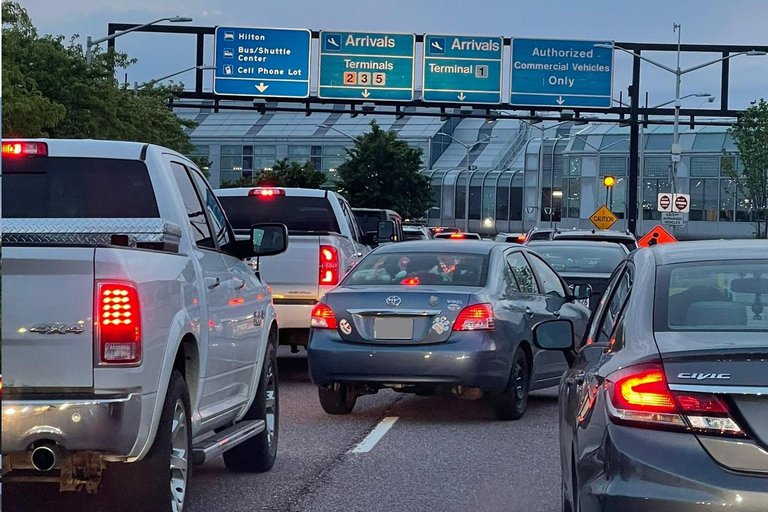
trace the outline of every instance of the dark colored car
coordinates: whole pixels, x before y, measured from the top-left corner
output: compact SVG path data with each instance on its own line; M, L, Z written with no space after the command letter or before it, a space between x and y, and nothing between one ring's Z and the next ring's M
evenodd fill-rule
M602 241L620 243L626 246L630 252L638 248L637 241L633 233L608 230L599 230L575 229L573 230L563 230L565 231L555 230L551 235L550 240L571 240L594 241Z
M442 233L438 233L433 236L434 239L439 239L462 240L482 240L482 238L479 234L475 233L455 232L444 232Z
M395 226L393 242L406 241L403 231L402 222L402 217L396 212L392 210L364 208L351 208L362 231L366 235L376 232L380 221L390 221L394 222Z
M486 396L499 420L519 419L526 410L528 391L556 385L567 365L562 353L535 350L531 342L533 325L557 317L570 319L578 332L588 322L589 311L576 300L560 277L538 255L522 246L470 241L460 244L438 240L385 246L375 250L350 271L338 287L327 294L312 312L312 331L308 348L308 357L311 379L318 386L321 406L329 414L343 414L351 412L358 397L389 387L401 392L424 393L452 392L470 397Z
M570 287L581 286L589 286L591 290L591 297L580 301L586 306L593 310L597 307L600 298L614 270L629 253L627 247L619 243L607 242L571 241L546 241L544 242L533 242L527 245L544 258L560 275Z
M768 295L768 241L732 241L670 243L636 251L616 269L585 336L571 351L572 330L569 321L546 322L536 327L535 342L540 347L563 348L573 362L560 384L560 444L564 511L617 511L692 512L715 510L768 511L768 317L760 297Z

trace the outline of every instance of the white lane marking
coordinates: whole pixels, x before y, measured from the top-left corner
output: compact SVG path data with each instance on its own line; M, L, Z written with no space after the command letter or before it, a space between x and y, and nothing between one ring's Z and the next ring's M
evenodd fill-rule
M385 417L369 434L367 437L348 453L366 453L373 449L375 446L392 427L399 417Z

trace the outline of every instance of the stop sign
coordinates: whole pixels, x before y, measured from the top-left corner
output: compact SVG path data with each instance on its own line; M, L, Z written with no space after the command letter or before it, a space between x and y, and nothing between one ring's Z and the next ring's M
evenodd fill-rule
M688 200L686 196L682 195L676 195L675 200L675 208L679 211L683 211L687 210L688 206Z

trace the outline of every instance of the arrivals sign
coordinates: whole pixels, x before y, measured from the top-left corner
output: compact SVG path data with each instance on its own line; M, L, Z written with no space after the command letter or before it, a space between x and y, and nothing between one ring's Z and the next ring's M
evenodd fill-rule
M611 108L612 104L613 62L613 48L597 48L596 45L613 45L610 41L578 41L543 39L522 39L514 38L512 44L511 80L510 103L516 105L562 107L570 108L583 107Z
M302 29L245 28L238 27L215 27L215 64L213 89L216 94L256 97L262 96L268 97L305 98L309 96L311 39L311 31Z
M502 75L503 37L481 37L426 34L424 37L422 83L422 100L426 102L451 102L501 104Z
M414 88L415 36L410 34L341 32L321 31L320 38L318 84L318 97L331 99L412 101Z

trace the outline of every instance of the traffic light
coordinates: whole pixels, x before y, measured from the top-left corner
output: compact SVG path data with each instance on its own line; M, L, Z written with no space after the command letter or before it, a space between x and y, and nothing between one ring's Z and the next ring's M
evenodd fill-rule
M612 188L616 183L616 179L612 176L605 176L603 180L603 185L609 188Z

